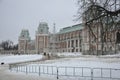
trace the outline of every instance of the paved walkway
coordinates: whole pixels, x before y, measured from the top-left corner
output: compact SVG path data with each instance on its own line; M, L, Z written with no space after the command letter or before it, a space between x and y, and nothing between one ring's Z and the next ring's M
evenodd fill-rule
M57 76L53 76L45 75L40 76L37 74L28 74L17 72L13 72L9 71L8 67L9 69L8 65L0 65L0 80L89 80L90 79L81 78L67 77L61 77L58 79L55 77Z
M29 75L31 74L26 75L25 73L21 73L17 72L19 73L14 72L10 72L9 69L9 65L7 64L1 65L0 63L0 80L58 80L54 77L48 76L48 77L36 75ZM39 61L42 61L47 60L47 57L45 57L41 60L37 60ZM32 61L28 61L27 63L30 62ZM32 62L34 62L33 60ZM35 62L36 62L36 61L35 60Z
M26 75L25 73L22 73L10 72L8 68L8 65L0 65L0 80L58 80L53 77L46 77L35 75L28 75L30 74Z

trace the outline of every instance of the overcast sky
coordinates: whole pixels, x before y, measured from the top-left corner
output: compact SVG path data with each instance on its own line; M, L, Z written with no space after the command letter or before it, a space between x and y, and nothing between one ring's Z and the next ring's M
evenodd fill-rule
M61 28L69 26L77 23L73 21L75 19L74 15L76 15L77 11L78 8L76 4L77 0L0 0L0 43L3 40L9 40L7 39L14 41L14 43L17 43L18 41L18 36L19 36L22 29L28 29L31 37L33 40L35 37L35 32L37 29L40 21L41 22L47 22L51 32L52 30L53 32L53 25L54 21L56 24L56 28L58 32Z

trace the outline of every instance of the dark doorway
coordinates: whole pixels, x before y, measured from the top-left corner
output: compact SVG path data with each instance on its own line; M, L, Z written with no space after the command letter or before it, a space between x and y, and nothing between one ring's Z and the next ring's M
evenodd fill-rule
M117 32L116 37L116 43L120 43L120 32Z

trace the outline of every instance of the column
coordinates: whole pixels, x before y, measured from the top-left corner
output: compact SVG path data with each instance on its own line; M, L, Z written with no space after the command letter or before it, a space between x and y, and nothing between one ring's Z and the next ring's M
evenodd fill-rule
M74 47L73 45L74 49L74 52L76 52L76 39L74 39Z
M80 47L81 49L80 45L80 41L78 37L77 41L78 39L78 52L80 52Z
M68 53L68 40L66 40L66 49Z

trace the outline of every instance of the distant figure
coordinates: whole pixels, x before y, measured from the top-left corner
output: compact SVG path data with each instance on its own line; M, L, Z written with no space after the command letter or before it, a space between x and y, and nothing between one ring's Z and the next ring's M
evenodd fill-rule
M48 53L47 55L48 59L50 59L50 55Z
M44 52L44 56L46 56L46 52Z
M5 64L3 63L5 62L1 62L1 65Z

